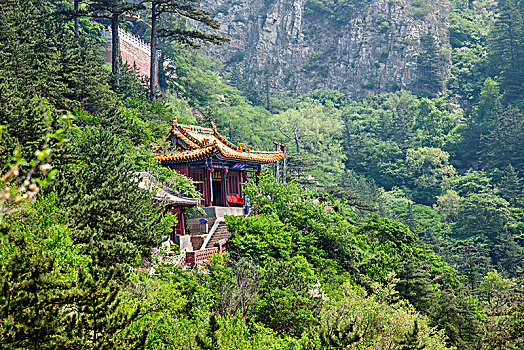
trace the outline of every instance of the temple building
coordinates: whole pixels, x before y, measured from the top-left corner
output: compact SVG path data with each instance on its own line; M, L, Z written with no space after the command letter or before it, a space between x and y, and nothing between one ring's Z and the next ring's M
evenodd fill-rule
M197 182L197 189L202 195L204 207L214 206L221 207L242 207L244 203L242 184L246 181L248 171L259 175L263 164L273 163L283 158L283 152L277 151L254 149L250 146L239 143L235 145L219 134L214 123L211 123L211 128L179 124L175 118L171 129L166 139L170 141L176 151L172 154L159 156L155 159L160 161L162 165L169 167L191 178Z
M235 145L219 134L214 123L208 128L191 125L182 125L174 118L172 127L166 138L172 145L174 151L169 154L158 155L156 159L164 166L171 168L195 181L197 189L201 194L201 199L199 204L203 206L205 216L196 210L190 215L183 213L193 204L186 201L182 202L180 198L174 201L171 210L177 214L177 223L171 236L173 241L178 245L184 258L180 260L184 266L202 266L208 264L213 254L226 251L230 234L225 223L225 216L231 215L238 216L245 215L243 185L246 181L249 173L260 175L262 165L277 162L284 158L284 152L256 149L240 143Z

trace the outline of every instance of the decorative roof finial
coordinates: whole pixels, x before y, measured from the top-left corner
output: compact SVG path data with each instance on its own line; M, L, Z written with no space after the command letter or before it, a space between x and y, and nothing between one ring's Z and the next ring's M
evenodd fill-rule
M178 125L178 122L176 114L173 119L172 124L174 126Z
M211 124L211 128L215 131L216 131L216 124L213 122L209 123Z

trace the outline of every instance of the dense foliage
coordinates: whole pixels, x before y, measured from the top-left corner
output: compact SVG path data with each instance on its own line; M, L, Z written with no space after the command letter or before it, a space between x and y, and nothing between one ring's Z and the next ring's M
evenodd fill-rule
M296 98L270 95L255 88L236 73L224 78L214 70L214 63L184 46L184 37L158 43L169 62L159 76L166 95L152 102L146 86L130 66L123 65L116 80L104 65L99 49L101 24L90 19L95 2L112 8L129 28L151 7L127 17L119 10L130 4L115 0L94 1L0 0L0 315L0 343L5 348L294 349L517 349L523 346L524 179L524 71L524 6L521 0L451 2L449 33L452 62L450 80L444 79L440 55L430 34L424 35L418 68L423 75L417 92L384 93L355 101L334 90L317 90ZM172 228L175 218L150 202L150 194L138 188L138 172L148 172L185 195L199 197L192 181L154 162L152 150L169 152L163 140L174 116L181 122L204 124L215 121L226 138L269 149L275 140L289 145L287 185L267 176L246 186L255 216L226 218L232 236L227 254L217 255L206 269L181 270L154 250ZM317 15L340 27L366 1L311 0L306 2L306 15ZM189 23L172 13L163 13L162 28L194 35ZM412 0L415 17L435 4ZM318 194L327 195L329 204L311 200Z

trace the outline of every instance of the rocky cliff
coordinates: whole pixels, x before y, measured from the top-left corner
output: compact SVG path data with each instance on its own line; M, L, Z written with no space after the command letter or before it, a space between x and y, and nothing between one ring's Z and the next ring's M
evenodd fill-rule
M448 10L445 0L340 0L334 3L323 0L202 0L202 6L213 13L221 24L220 34L231 38L231 42L222 46L212 46L204 50L205 55L217 57L225 64L224 69L230 72L236 71L242 78L255 83L259 89L275 92L290 92L295 96L315 89L328 88L341 90L351 97L364 96L373 92L392 91L400 89L416 89L420 74L424 74L418 65L418 56L421 51L421 36L428 33L435 38L435 43L439 52L444 52L447 45L447 28ZM449 58L441 61L444 76L449 70ZM353 7L342 13L344 1L352 1Z

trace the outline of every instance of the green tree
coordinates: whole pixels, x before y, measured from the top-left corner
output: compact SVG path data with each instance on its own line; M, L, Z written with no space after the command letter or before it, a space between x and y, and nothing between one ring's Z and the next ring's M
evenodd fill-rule
M409 255L399 264L397 276L398 280L396 287L396 289L401 297L407 300L419 310L426 310L429 308L434 290L431 284L431 276L429 270L432 268L425 262L418 261L413 255Z
M290 257L291 243L292 236L286 229L285 225L281 222L276 215L262 215L251 216L247 218L237 217L228 217L226 220L228 230L234 234L230 241L232 255L246 257L257 263L265 263L269 257L280 259L287 259Z
M522 277L517 281L515 288L498 288L499 291L498 296L502 296L507 300L494 305L495 307L491 309L491 315L494 319L494 324L487 334L484 340L492 349L520 349L524 344L524 299L522 291Z
M8 236L2 239L2 253L7 255L2 258L0 269L1 283L2 287L0 291L0 311L2 315L1 328L1 343L8 346L39 349L44 348L60 347L71 340L65 330L64 315L61 309L70 307L76 299L74 294L72 281L61 281L54 276L54 268L55 262L50 253L41 245L32 241L32 237L25 238L24 232L15 232L11 231Z
M452 89L454 94L459 97L463 105L470 107L472 102L478 100L482 85L487 76L487 33L494 20L490 12L482 9L471 9L461 6L450 13L450 23L448 27L450 43L452 54L451 76L448 84L448 88Z
M522 262L524 258L524 249L519 244L513 235L508 232L503 232L492 246L492 254L493 265L497 266L500 271L508 274L509 276L514 277L518 276L519 272L522 271L523 266Z
M113 278L115 274L103 274L96 264L89 256L81 254L82 247L74 244L70 236L75 230L70 228L61 208L57 206L57 196L53 194L46 197L40 196L38 200L23 210L10 215L8 222L7 233L0 241L0 310L2 317L0 324L0 336L2 344L10 347L39 349L70 348L107 349L116 347L123 348L130 348L142 341L143 336L130 340L126 335L125 328L137 317L139 309L132 307L122 311L119 295L120 288Z
M447 189L455 192L458 197L465 197L472 194L493 193L493 186L491 178L487 174L486 172L478 171L471 171L471 170L464 174L458 174L454 176L447 178L442 185Z
M479 329L479 323L477 315L478 310L478 306L468 299L464 289L459 289L455 290L448 284L441 280L442 284L439 291L431 304L429 311L433 324L438 326L439 329L444 329L450 343L460 348L465 348L468 343L472 343L478 340L480 334Z
M508 201L512 206L517 206L524 207L524 182L520 178L518 173L510 163L504 170L504 174L500 182L501 192L502 197Z
M481 155L479 151L482 135L488 135L490 125L496 110L500 106L501 102L500 88L498 83L491 78L487 78L483 83L478 102L477 104L473 105L469 117L468 125L464 133L463 146L461 152L461 156L465 164L469 162L477 161Z
M196 341L199 347L203 350L216 350L220 349L219 347L217 331L218 333L220 326L217 315L212 312L209 323L209 328L207 329L207 333L205 338L197 334Z
M502 198L492 194L487 194L472 194L464 198L459 205L457 214L458 218L453 231L455 235L462 238L480 236L484 236L493 241L504 231L510 217L510 212L508 202Z
M88 268L89 273L81 272L78 284L80 290L77 294L78 301L75 306L78 313L70 315L67 323L68 333L73 335L72 340L66 345L74 348L85 346L92 349L112 349L116 348L131 349L138 349L143 348L147 337L147 330L134 339L128 337L126 328L139 317L140 307L125 308L119 295L120 287L117 283L115 269L99 269L95 260L95 266Z
M128 11L139 9L143 6L133 2L128 2L121 0L91 0L88 4L88 11L93 13L93 17L109 19L111 22L112 44L112 71L114 78L115 85L118 86L120 82L120 64L121 56L120 51L119 32L118 32L121 19L121 16Z
M279 261L271 258L264 267L264 273L262 278L261 289L262 295L256 309L255 319L279 333L297 337L310 327L316 325L319 307L322 302L321 284L314 285L315 276L304 257L296 256L288 261Z
M510 106L496 108L494 112L495 114L490 122L488 131L481 136L479 150L479 158L482 162L482 166L490 169L507 167L510 163L520 172L524 167L524 113L516 107Z
M221 44L229 40L214 33L205 33L196 29L189 29L186 23L180 22L181 19L189 19L203 24L213 29L219 29L220 25L219 22L211 17L211 13L197 7L198 1L196 0L185 1L177 0L150 0L151 4L151 51L150 74L150 86L149 97L152 102L155 98L155 95L158 58L157 53L157 44L158 38L162 38L195 48L201 47L198 42L206 43ZM163 14L174 14L179 21L171 21L171 27L164 25L163 29L158 27L161 22L161 18Z
M422 33L420 41L421 47L417 60L418 80L417 85L417 89L432 96L436 96L442 89L444 85L444 79L446 59L439 47L434 35L430 32Z
M416 340L411 334L411 342L429 349L446 349L443 332L429 326L427 319L416 312L411 306L401 303L391 305L376 294L368 294L362 287L352 286L346 283L341 289L342 295L336 298L330 299L324 306L320 314L321 321L321 332L336 336L338 331L346 329L351 332L345 333L351 338L343 339L334 346L325 346L320 334L318 338L314 333L308 340L316 345L309 348L324 349L400 349L399 342L403 342L410 334L414 333L412 325L417 322ZM348 346L341 347L346 341Z
M355 324L350 322L344 325L340 322L334 322L329 329L321 329L319 335L320 341L320 345L314 344L312 342L308 343L304 346L304 350L317 350L346 349L353 344L359 342L361 338L359 334L354 330Z
M24 97L29 99L36 95L50 98L53 102L62 98L61 94L64 90L64 86L60 79L61 65L59 61L58 37L56 34L58 30L57 22L52 19L52 13L47 2L43 0L35 1L0 1L0 73L3 84L14 83L9 88L22 92Z
M60 192L60 199L67 211L67 215L78 230L74 237L75 242L86 244L93 241L94 254L103 266L134 263L136 259L150 254L150 249L154 247L162 240L162 236L169 227L169 216L164 217L148 201L148 194L138 188L138 176L133 172L132 164L126 159L124 147L110 132L98 127L90 127L84 130L77 131L75 135L77 141L65 150L60 183L56 185Z
M322 182L329 182L328 178L338 174L343 167L344 156L342 149L342 137L343 125L339 111L328 101L325 106L309 102L302 103L297 109L289 109L271 118L271 123L281 131L277 141L290 145L288 153L295 155L295 162L290 163L299 166L291 170L299 175L301 179L310 175ZM303 164L309 159L316 163L317 167L308 174L300 174L303 170L307 170L307 165ZM300 164L299 159L305 159ZM299 165L305 165L301 170Z
M517 0L506 0L498 2L499 15L490 33L489 42L490 48L489 52L490 56L490 61L494 75L500 75L501 81L501 88L505 102L516 102L521 101L524 96L524 37L524 13L521 2Z
M447 178L455 174L455 170L453 166L449 164L449 154L438 148L421 147L416 149L408 149L406 155L406 167L412 179L416 191L415 196L418 202L429 204L434 201L434 196L439 194L440 184Z
M419 331L418 324L417 320L415 320L413 328L413 330L405 334L405 338L398 342L398 345L400 345L400 350L421 350L426 348L426 345L422 344L419 340L418 335Z
M439 100L431 100L426 98L422 98L410 106L414 119L413 131L416 133L415 140L416 144L427 147L440 148L449 148L453 143L453 130L457 125L457 121L462 118L462 111L457 108L453 108L446 106Z

